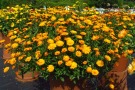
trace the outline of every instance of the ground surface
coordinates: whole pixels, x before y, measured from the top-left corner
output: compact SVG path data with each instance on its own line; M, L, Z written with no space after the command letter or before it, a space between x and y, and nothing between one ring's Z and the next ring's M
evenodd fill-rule
M9 73L4 74L3 71L3 66L4 68L2 57L1 59L2 55L2 49L0 49L0 90L49 90L49 82L45 81L44 79L40 78L37 80L33 82L24 83L18 82L15 78L15 76L13 72L11 71L7 72ZM131 90L135 90L135 75L131 75L133 76L128 76L128 89Z

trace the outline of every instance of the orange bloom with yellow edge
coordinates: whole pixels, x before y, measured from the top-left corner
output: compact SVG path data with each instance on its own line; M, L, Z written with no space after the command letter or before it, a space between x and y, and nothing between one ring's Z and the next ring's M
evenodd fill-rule
M75 53L77 57L81 57L82 55L81 51L76 51L76 53Z
M63 63L62 59L61 61L60 59L58 62L58 65L62 65Z
M53 72L54 70L54 66L52 65L48 65L47 70L49 72Z
M91 73L93 74L91 75L97 76L99 73L100 72L96 69L92 69Z
M60 55L60 51L56 51L55 54L56 55Z
M5 67L3 70L4 74L5 73L9 71L9 67Z
M75 51L75 48L73 47L68 47L68 51L73 52Z
M69 61L70 57L68 55L65 55L64 54L63 59L65 62Z
M45 64L45 60L44 59L40 59L36 62L37 64L37 65L41 66Z
M61 52L63 53L67 52L67 48L62 48Z

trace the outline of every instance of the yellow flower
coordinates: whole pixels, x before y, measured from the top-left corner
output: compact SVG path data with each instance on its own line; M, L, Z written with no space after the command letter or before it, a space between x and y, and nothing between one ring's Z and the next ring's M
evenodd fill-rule
M111 61L111 57L109 55L105 55L105 59L108 61Z
M67 66L71 66L72 65L72 61L70 60L66 62L65 65Z
M58 65L60 65L64 63L62 62L64 61L60 60L58 61Z
M10 39L11 40L15 39L17 36L15 35L13 36L11 36Z
M41 46L43 43L43 41L38 41L37 44L39 46Z
M11 58L14 58L15 57L15 53L11 53Z
M56 44L55 43L51 43L50 45L49 43L48 49L50 50L54 50L56 48Z
M106 38L105 37L104 42L109 43L110 43L112 42L108 39Z
M86 72L88 73L91 73L92 71L92 70L91 66L90 66L86 68Z
M63 59L65 62L69 61L70 57L68 55L65 55L64 54Z
M104 62L101 60L99 60L96 62L97 66L102 67L104 66Z
M68 47L68 51L73 52L74 52L75 48L71 46L72 47Z
M96 69L92 69L92 73L91 71L92 75L97 76L99 73L100 72Z
M48 65L47 70L49 72L53 72L54 70L54 66L52 65Z
M45 60L43 59L39 59L36 63L40 66L41 66L45 64Z
M89 54L91 52L91 48L88 46L83 46L82 52L85 54Z
M110 89L114 90L115 87L114 84L109 84Z
M54 43L54 40L52 39L48 39L47 41L49 44Z
M9 60L9 64L13 65L14 64L16 63L16 59L14 58L13 58Z
M25 62L29 62L30 61L32 57L30 56L26 58L25 61Z
M80 32L80 35L85 36L86 34L86 32Z
M77 68L77 63L76 62L72 62L71 67L70 65L70 69L74 69Z
M60 40L59 39L56 43L57 46L60 47L64 45L64 42Z
M9 71L9 67L5 67L3 70L4 74L5 73Z
M74 45L74 41L72 39L68 39L67 41L67 45L70 46Z
M73 30L69 31L73 34L77 34L77 31Z
M14 27L15 25L13 21L11 24L11 27Z
M55 54L56 55L60 55L60 51L56 51Z
M38 59L41 57L41 52L39 50L35 52L35 56L37 60Z
M22 42L21 38L17 38L16 40L15 38L15 42L20 43Z
M54 15L51 17L51 21L55 21L56 19L56 17Z
M39 26L41 27L45 26L46 22L47 21L43 21L41 22L40 22Z
M76 55L77 57L81 57L82 55L83 54L79 51L76 51Z
M76 35L76 38L81 39L82 39L82 36L80 35Z
M18 47L18 43L14 43L10 46L14 49Z

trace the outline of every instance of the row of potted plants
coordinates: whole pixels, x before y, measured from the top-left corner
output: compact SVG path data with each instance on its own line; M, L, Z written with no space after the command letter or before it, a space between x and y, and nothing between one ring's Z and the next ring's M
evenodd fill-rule
M135 15L124 12L111 12L100 14L96 11L89 8L85 8L80 12L72 10L73 9L66 10L62 7L47 8L46 10L42 8L38 9L31 9L28 5L9 7L8 8L0 10L1 13L0 18L0 29L3 34L10 38L10 42L3 47L10 53L11 57L5 60L5 65L4 72L6 72L11 68L15 70L19 69L21 74L25 74L27 72L31 71L33 72L38 71L40 74L40 76L48 80L51 78L52 80L59 79L62 81L66 80L65 77L68 77L69 80L77 84L79 80L82 79L90 82L91 88L88 89L92 89L99 88L99 82L102 78L107 73L112 70L115 65L119 67L121 63L117 63L119 59L124 57L129 59L133 59L132 54L134 51L135 44L134 40L135 30L134 32L135 26L134 21ZM113 89L116 88L112 82L108 82L106 86ZM132 74L134 64L132 64L129 70ZM5 41L1 41L1 43Z

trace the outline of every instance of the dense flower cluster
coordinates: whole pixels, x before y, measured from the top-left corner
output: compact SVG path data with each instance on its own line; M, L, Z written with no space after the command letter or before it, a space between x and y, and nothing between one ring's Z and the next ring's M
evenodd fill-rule
M130 57L133 51L135 45L134 38L135 33L134 30L135 29L134 18L135 16L124 12L112 12L101 14L95 11L88 8L83 11L79 12L75 11L71 9L70 10L66 10L60 7L43 9L31 9L25 6L26 7L15 6L17 7L9 8L0 11L4 13L0 17L0 29L4 32L8 32L7 35L12 42L4 46L11 54L11 58L6 60L5 63L13 67L24 66L20 68L25 72L36 70L40 72L42 77L48 78L52 74L57 78L62 78L63 76L67 76L71 79L75 81L80 78L86 78L97 77L104 74L112 69L114 64L121 56ZM8 71L9 67L5 67L4 72Z

